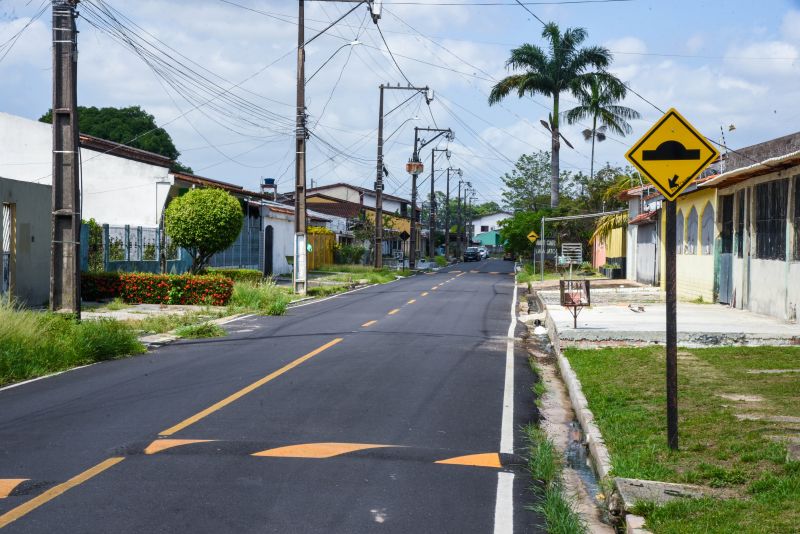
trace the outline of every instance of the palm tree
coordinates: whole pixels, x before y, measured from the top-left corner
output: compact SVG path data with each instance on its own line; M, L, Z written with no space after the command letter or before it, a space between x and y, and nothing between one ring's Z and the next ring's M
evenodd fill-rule
M493 88L488 98L490 106L497 103L515 90L519 97L539 94L552 98L553 110L549 118L549 129L551 133L551 207L557 207L559 200L559 154L560 146L559 119L559 98L562 93L568 91L574 93L586 77L591 74L591 69L604 69L610 64L612 56L609 50L601 46L579 47L587 37L585 28L568 28L562 33L557 24L550 22L543 28L542 36L548 43L547 53L537 45L525 44L511 51L511 55L506 64L508 68L525 71L519 74L513 74L499 81Z
M593 172L595 148L595 141L601 142L606 139L606 130L620 136L624 136L632 132L632 127L627 121L640 118L640 114L636 110L615 104L619 101L624 99L627 93L627 89L624 83L614 76L606 72L598 72L583 78L578 86L574 89L574 94L579 101L579 105L565 113L568 124L574 124L578 121L591 118L592 122L592 129L584 129L582 133L586 141L592 140L591 167L589 178L593 178Z

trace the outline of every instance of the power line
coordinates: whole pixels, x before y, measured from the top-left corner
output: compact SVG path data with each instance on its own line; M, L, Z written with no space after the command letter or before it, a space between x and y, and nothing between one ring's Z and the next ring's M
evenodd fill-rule
M409 85L413 85L402 69L398 63L387 42L379 25L375 25L383 42L386 47L386 49L398 70L405 80Z

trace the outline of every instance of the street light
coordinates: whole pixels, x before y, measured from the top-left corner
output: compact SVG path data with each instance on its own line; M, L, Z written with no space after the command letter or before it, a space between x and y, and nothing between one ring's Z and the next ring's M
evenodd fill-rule
M349 46L352 47L363 44L363 43L356 39L356 40L344 44L337 49L311 76L305 81L307 85L316 75L323 68L337 55L339 51Z
M388 136L384 139L384 143L386 142L402 128L407 122L412 121L416 121L420 120L420 116L415 116L410 118L409 118L404 121Z

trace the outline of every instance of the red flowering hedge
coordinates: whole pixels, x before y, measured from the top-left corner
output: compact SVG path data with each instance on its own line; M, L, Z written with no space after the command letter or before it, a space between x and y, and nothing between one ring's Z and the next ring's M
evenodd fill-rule
M167 275L144 273L82 273L82 292L85 299L92 300L99 298L112 298L118 296L128 303L183 304L196 304L225 305L230 298L233 290L233 281L229 278L219 275ZM116 278L117 282L112 281Z

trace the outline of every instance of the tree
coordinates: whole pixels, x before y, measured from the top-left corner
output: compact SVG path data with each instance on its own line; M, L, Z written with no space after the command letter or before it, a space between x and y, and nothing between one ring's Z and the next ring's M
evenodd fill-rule
M595 141L600 142L604 141L606 137L606 129L619 136L629 135L633 130L631 126L627 121L640 118L640 114L636 110L616 104L627 95L627 88L617 77L605 72L600 72L584 77L576 87L574 93L579 101L579 105L565 113L568 124L574 124L581 120L592 119L592 128L583 130L584 140L592 141L590 179L594 177L594 165ZM598 121L601 125L598 129Z
M549 129L551 133L551 182L550 203L551 207L557 207L559 203L559 180L560 176L559 157L561 135L559 131L559 100L561 93L568 91L574 93L586 77L591 76L591 69L604 69L610 64L612 56L609 50L603 47L595 46L580 48L587 35L585 28L568 28L562 33L557 24L550 22L543 28L542 37L548 41L548 52L538 46L526 43L512 51L506 66L515 70L525 70L520 74L514 74L499 81L493 88L489 96L489 104L494 105L514 91L521 97L539 94L552 98L552 112L549 118Z
M513 211L522 210L535 211L547 205L549 196L548 192L551 175L551 160L550 153L546 151L540 151L533 154L524 154L519 157L511 173L507 173L501 178L504 184L502 196L505 207ZM562 185L569 180L569 174L563 171L560 181Z
M107 107L103 108L78 106L79 128L81 133L158 154L173 160L172 171L192 173L192 169L177 161L180 155L169 134L162 128L158 127L153 116L149 114L138 106L132 106L124 108ZM39 122L52 123L52 109L39 118Z
M480 217L493 214L498 213L502 211L500 205L496 202L492 201L488 201L474 206L473 210L475 217Z
M530 232L535 230L539 232L542 217L549 215L546 210L538 211L517 211L512 218L506 219L499 222L500 232L500 236L503 241L505 250L510 250L519 255L522 255L531 251L533 246L527 237Z
M173 243L188 250L193 259L192 272L197 273L203 269L212 255L227 248L235 242L241 230L244 218L240 202L230 194L220 189L194 189L171 201L165 212L165 228Z

